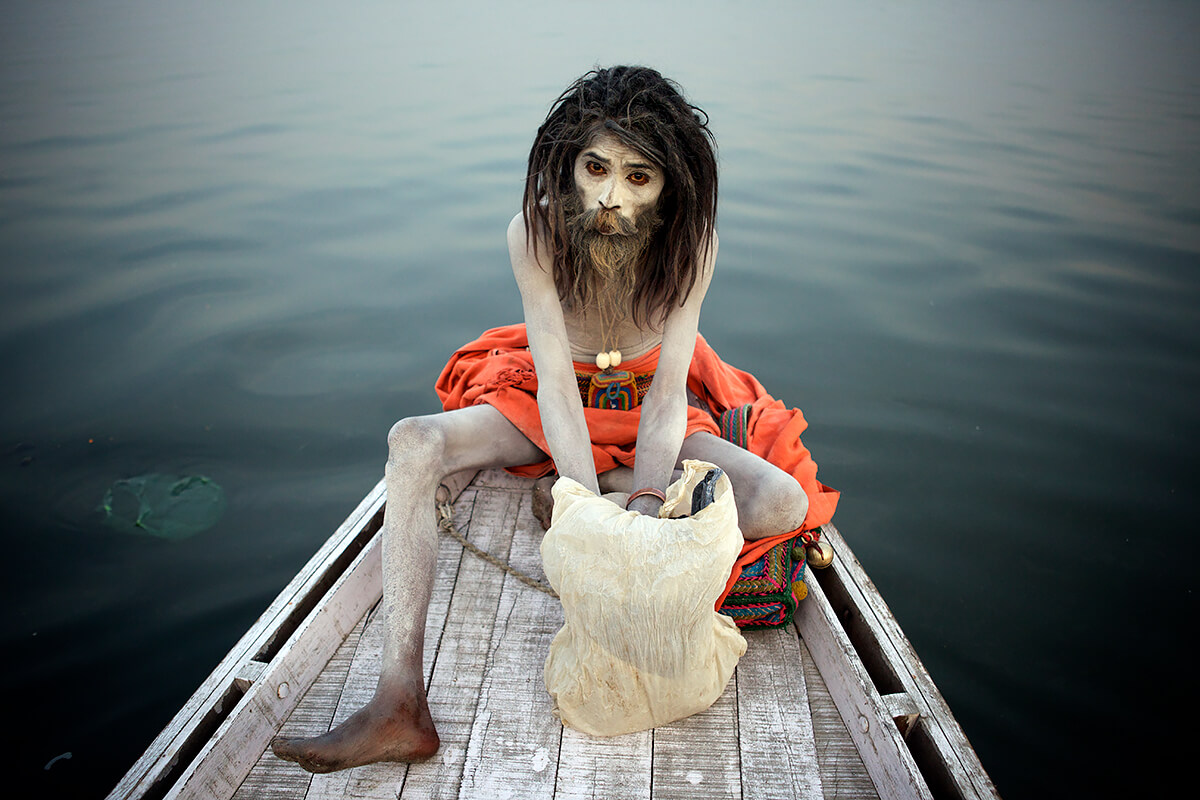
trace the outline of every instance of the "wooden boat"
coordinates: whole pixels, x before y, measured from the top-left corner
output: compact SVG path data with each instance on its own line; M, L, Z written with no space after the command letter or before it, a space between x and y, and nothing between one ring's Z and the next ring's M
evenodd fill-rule
M381 596L380 536L384 499L381 481L241 639L109 795L110 800L174 798L567 798L995 798L999 795L959 725L891 613L834 526L823 531L836 553L831 567L818 571L791 627L746 632L749 648L720 700L707 711L668 726L615 738L593 738L564 727L554 718L542 680L542 663L564 616L557 601L474 556L448 535L440 538L436 580L426 626L425 676L430 706L443 742L437 757L423 764L377 764L317 777L275 757L267 745L274 735L316 735L339 723L370 697L379 671L383 632L373 612ZM542 532L530 509L530 482L497 470L452 476L438 493L454 504L453 525L472 542L527 574L541 575L539 548Z

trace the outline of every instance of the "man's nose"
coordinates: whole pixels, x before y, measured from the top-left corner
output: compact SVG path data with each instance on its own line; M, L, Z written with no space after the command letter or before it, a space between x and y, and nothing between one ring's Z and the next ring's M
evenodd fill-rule
M615 180L609 180L604 186L598 199L599 204L603 209L610 210L619 209L621 206L621 197Z

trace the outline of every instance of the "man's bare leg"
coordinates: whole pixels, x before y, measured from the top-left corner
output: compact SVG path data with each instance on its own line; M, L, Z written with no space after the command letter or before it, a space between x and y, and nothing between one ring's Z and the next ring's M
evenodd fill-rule
M481 405L442 414L401 420L389 433L389 455L385 471L387 498L383 526L383 607L386 632L382 670L373 699L334 730L315 738L276 738L271 745L277 757L296 762L311 772L328 772L379 761L421 761L434 755L440 743L427 704L423 675L424 626L435 572L437 537L433 498L438 485L446 476L462 470L521 465L541 460L547 457L493 407Z
M681 448L680 459L697 459L719 465L729 477L733 488L740 529L745 539L751 540L788 532L800 527L807 513L808 499L803 489L793 477L764 459L728 441L704 432L698 432L686 437Z

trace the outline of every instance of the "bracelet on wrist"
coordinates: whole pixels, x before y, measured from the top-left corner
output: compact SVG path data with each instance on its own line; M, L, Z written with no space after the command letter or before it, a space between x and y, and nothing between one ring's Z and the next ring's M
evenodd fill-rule
M665 493L657 489L648 487L637 491L631 494L628 499L626 505L627 510L635 498L645 495L650 495L658 498L660 502L665 502Z

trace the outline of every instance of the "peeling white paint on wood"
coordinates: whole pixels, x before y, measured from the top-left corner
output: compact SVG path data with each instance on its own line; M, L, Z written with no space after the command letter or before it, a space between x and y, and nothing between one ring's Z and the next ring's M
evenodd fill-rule
M814 733L814 741L825 800L877 800L878 794L829 690L818 669L803 639L799 642Z
M551 701L545 690L540 668L555 632L562 626L563 614L559 601L505 574L485 680L481 688L465 764L461 797L502 798L517 790L517 797L553 797L563 728L551 714ZM525 513L514 515L509 564L528 575L542 578L539 550L541 531L526 508ZM520 508L528 505L530 496L527 492L506 495Z
M728 799L740 800L742 796L742 768L739 744L737 691L739 676L735 673L721 696L708 710L654 731L653 757L652 798L687 798L691 800Z
M564 727L561 742L555 798L559 800L591 800L602 797L627 798L631 800L650 800L651 793L653 731L643 731L610 738L593 737Z
M737 667L739 750L741 754L742 800L771 800L781 796L818 798L823 796L813 725L799 641L791 629L775 629L745 632L749 648Z

